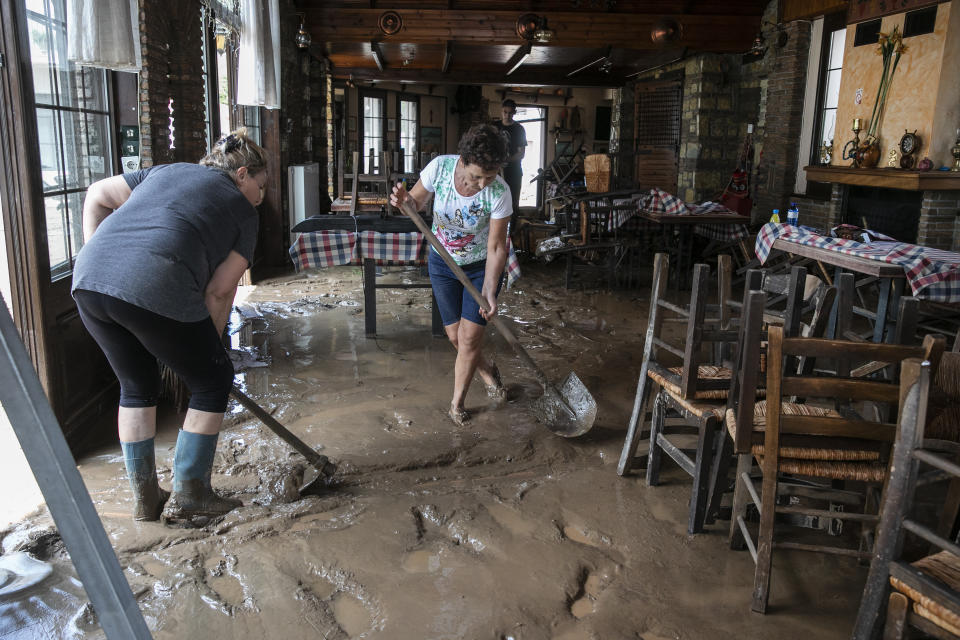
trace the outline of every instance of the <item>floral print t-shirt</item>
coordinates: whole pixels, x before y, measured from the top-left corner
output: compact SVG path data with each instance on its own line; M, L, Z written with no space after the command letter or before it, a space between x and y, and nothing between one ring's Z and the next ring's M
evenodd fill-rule
M458 264L465 265L485 260L491 219L508 218L512 212L512 203L509 189L501 176L496 176L495 180L473 196L467 197L458 194L454 184L454 171L459 159L458 155L437 156L421 172L420 181L427 190L434 193L432 231Z

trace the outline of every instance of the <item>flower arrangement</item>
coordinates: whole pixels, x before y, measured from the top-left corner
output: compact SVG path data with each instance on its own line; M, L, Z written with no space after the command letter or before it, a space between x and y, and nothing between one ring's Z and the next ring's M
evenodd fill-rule
M878 145L879 141L878 131L880 122L882 118L889 88L901 56L908 48L903 43L902 35L897 25L889 35L881 32L878 38L877 54L882 56L883 69L864 145Z

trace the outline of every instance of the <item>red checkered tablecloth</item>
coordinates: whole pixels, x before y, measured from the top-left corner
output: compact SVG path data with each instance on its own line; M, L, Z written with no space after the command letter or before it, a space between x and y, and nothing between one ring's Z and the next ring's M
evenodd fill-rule
M839 253L899 265L904 268L904 273L914 296L930 301L954 303L960 302L960 254L943 250L900 242L875 242L867 243L819 235L806 228L776 223L768 223L761 228L756 240L755 251L761 263L765 262L771 251L774 241L778 238L802 245L820 248Z
M300 234L290 248L289 253L297 271L314 268L322 268L352 264L359 265L365 257L375 259L380 266L425 265L430 246L419 232L397 233L384 233L373 231L352 232L346 231L320 231ZM521 275L518 259L508 238L509 252L505 270L508 276L507 284L508 289Z
M670 215L684 216L738 214L718 203L708 201L698 205L692 205L669 193L657 188L653 188L638 200L638 210ZM694 226L693 233L709 239L728 242L747 237L750 232L745 224L718 224L698 224Z

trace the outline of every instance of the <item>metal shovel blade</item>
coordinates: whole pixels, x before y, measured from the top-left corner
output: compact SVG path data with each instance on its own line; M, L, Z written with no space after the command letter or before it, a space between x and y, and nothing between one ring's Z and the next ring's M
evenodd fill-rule
M552 385L545 386L543 395L533 403L534 410L538 417L553 433L565 437L574 437L584 434L593 427L597 411L596 402L584 384L575 373L570 372L558 389Z

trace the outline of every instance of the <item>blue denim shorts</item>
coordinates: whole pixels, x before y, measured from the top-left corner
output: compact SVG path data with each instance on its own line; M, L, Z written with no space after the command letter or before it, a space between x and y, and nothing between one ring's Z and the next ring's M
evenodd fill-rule
M429 252L428 263L429 274L433 291L444 326L452 325L464 318L479 325L486 325L486 321L480 316L478 304L456 277L436 251L431 248ZM478 290L482 291L486 266L486 260L460 266ZM498 295L502 283L502 277L497 287Z

